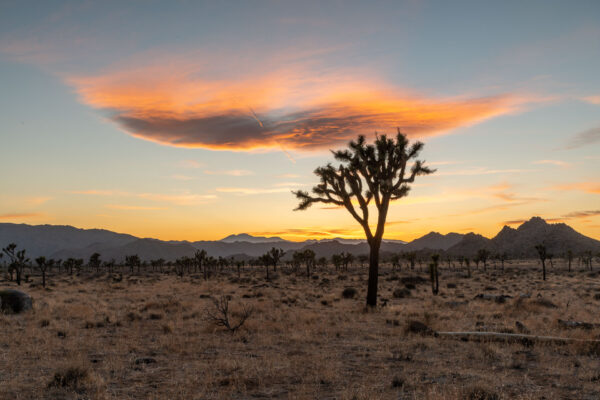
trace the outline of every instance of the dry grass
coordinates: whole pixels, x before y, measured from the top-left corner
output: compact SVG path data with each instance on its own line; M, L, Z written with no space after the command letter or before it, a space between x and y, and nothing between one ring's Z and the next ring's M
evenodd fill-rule
M411 271L394 272L384 265L380 281L381 302L388 304L372 312L364 309L367 272L356 267L341 278L333 271L316 271L317 279L283 273L269 283L264 281L262 272L246 272L239 281L234 273L224 274L205 283L200 275L181 277L153 274L115 279L111 276L50 277L50 290L25 284L22 288L34 297L34 311L19 315L0 315L0 399L60 398L65 399L208 399L212 398L351 399L530 399L600 399L600 348L583 344L527 346L519 343L465 342L422 335L406 328L408 321L419 321L438 331L487 330L518 333L522 328L534 334L584 338L600 338L600 329L566 329L557 324L558 319L598 323L600 276L583 272L550 271L548 282L543 282L536 264L509 265L504 273L498 270L476 271L470 279L457 271L441 270L439 297L431 297L429 283L417 284L407 297L395 298L394 291L405 286L397 278L427 274ZM207 320L206 311L219 296L228 296L233 319L244 307L252 307L254 313L237 333L231 334ZM503 303L473 299L478 293L503 294L514 296ZM344 299L342 292L349 287L357 288L357 296ZM7 281L0 281L1 287L15 286ZM527 292L531 298L518 298Z

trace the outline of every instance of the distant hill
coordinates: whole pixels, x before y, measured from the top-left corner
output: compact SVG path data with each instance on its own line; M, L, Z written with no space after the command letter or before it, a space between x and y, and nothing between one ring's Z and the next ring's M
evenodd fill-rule
M122 234L100 229L80 229L68 226L38 225L0 223L0 248L12 242L27 250L27 256L31 259L42 255L58 259L65 259L70 257L88 259L91 254L98 251L104 260L113 259L120 262L128 255L137 254L143 260L162 258L171 261L183 256L192 256L196 250L203 249L212 257L235 257L239 259L248 259L260 256L273 247L280 248L289 253L285 257L291 257L292 252L301 249L312 249L318 257L330 257L335 253L347 252L355 255L368 254L369 248L366 241L354 239L329 239L294 242L277 237L257 237L247 234L236 234L217 241L165 241ZM396 240L383 240L381 247L382 256L409 251L434 251L451 255L473 257L479 249L485 248L494 253L506 253L511 257L537 257L534 246L541 243L545 244L549 253L560 256L570 249L575 255L587 250L600 251L600 241L582 235L564 223L550 224L538 217L534 217L516 229L506 226L492 239L473 233L466 234L450 233L444 235L434 231L409 243Z
M456 256L462 255L472 257L483 247L494 253L504 253L513 258L537 258L537 253L534 246L540 244L544 244L549 254L560 256L571 250L575 254L580 254L584 251L591 250L595 252L600 251L600 241L590 238L579 233L569 226L563 223L550 224L540 217L533 217L515 229L505 225L492 240L472 233L464 236L462 240L448 249L448 254Z
M236 234L230 235L220 240L220 242L229 243L241 242L256 243L265 243L280 242L287 241L279 237L268 237L254 236L244 233Z
M70 226L48 225L39 225L35 226L23 224L0 223L0 246L4 247L10 243L15 243L20 248L25 248L29 257L47 256L63 249L79 249L94 246L105 247L122 246L137 239L135 236L117 233L102 229L80 229Z
M570 249L575 255L587 250L600 251L600 241L590 238L579 233L565 223L550 224L540 217L534 217L524 223L516 229L505 226L492 240L494 247L500 252L505 252L514 257L536 257L537 255L534 246L538 244L544 244L548 252L557 256L563 255Z
M431 232L419 238L414 240L406 245L406 250L420 250L425 249L440 250L446 250L461 241L464 235L457 233L450 233L443 235L437 232Z

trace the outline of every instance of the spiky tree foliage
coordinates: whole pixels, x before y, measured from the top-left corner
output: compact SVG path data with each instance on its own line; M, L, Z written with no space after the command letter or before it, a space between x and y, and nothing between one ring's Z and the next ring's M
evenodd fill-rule
M134 255L130 255L125 257L125 265L127 265L130 269L130 273L134 274L133 273L134 271L134 267L138 266L138 270L141 263L141 260L137 254Z
M11 281L12 279L12 271L14 270L16 273L16 280L19 287L21 284L21 280L22 272L25 266L30 260L25 256L26 250L17 250L17 246L15 243L11 243L6 247L2 249L3 253L10 259L10 263L9 267L11 275Z
M88 264L90 268L95 268L97 273L99 273L100 267L101 265L100 254L96 252L92 254L89 259Z
M477 253L477 258L483 263L484 271L486 270L487 265L487 261L490 255L490 251L486 249L479 249Z
M42 256L37 258L36 257L35 261L39 269L42 274L42 282L44 289L46 286L46 271L50 263L47 261L45 257Z
M272 247L267 254L268 254L272 263L275 273L277 270L277 266L281 259L285 253L283 250L284 249Z
M208 278L208 274L206 268L205 262L206 260L207 254L205 250L197 250L194 255L194 266L195 270L198 269L203 271L203 276L206 281Z
M314 171L321 181L312 190L312 194L301 190L293 192L300 202L296 210L305 210L316 202L343 207L359 222L365 233L370 249L369 278L367 294L367 306L376 306L377 300L379 253L390 202L408 196L410 185L417 176L430 174L435 171L425 166L423 161L416 159L424 145L420 141L410 145L407 137L398 130L396 139L389 139L384 135L377 137L374 144L367 144L365 137L361 135L356 141L350 141L348 149L333 151L334 158L341 163L337 168L330 163L323 167L319 167ZM374 202L377 213L375 231L371 229L369 218L369 205ZM412 166L407 167L407 162L414 160Z
M546 279L546 274L545 261L547 257L547 251L546 246L542 244L539 244L535 246L535 248L542 263L543 277L544 282Z

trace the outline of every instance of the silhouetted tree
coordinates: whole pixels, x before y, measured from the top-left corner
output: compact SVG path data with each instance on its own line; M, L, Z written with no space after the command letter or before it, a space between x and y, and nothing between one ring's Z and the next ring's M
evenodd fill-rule
M129 267L130 268L130 272L132 275L134 271L134 267L138 266L138 269L141 262L141 261L138 255L136 254L137 255L133 255L125 256L125 265Z
M19 286L21 285L21 281L22 273L23 269L30 260L25 256L26 250L24 249L20 250L16 250L17 246L15 243L11 243L6 247L1 250L5 253L10 260L9 270L10 268L11 279L12 281L12 271L14 270L16 274L16 281Z
M487 265L487 261L490 255L490 251L486 249L479 249L477 254L477 258L483 263L484 271L486 270Z
M542 244L539 244L534 247L537 251L542 264L543 275L543 279L545 282L546 278L546 274L545 261L547 257L547 253L546 246Z
M99 273L100 267L101 265L100 254L96 252L90 256L88 263L88 266L91 268L95 268L97 273Z
M202 272L203 270L203 276L206 281L208 278L208 274L205 263L207 255L206 251L202 249L203 250L197 250L194 255L194 268L199 268Z
M46 270L48 266L48 265L47 261L45 257L42 256L37 258L36 257L35 261L42 274L42 282L44 289L46 286Z
M429 265L430 278L432 289L432 294L436 296L439 292L439 275L438 268L439 258L440 258L439 254L433 254L432 257L432 261Z
M567 255L568 267L568 271L571 272L571 267L573 258L573 254L572 250L568 249L566 257Z
M415 142L410 147L407 137L398 130L396 140L388 138L384 135L378 136L373 144L367 144L364 136L359 136L357 140L349 142L349 149L333 151L334 158L342 163L336 168L330 164L317 168L314 172L320 179L320 183L312 189L312 194L301 190L293 192L300 201L296 210L304 210L314 203L322 203L343 206L357 220L364 230L370 249L369 277L366 302L368 306L375 307L377 302L379 252L384 232L390 202L408 195L410 188L408 184L414 182L416 176L429 174L435 171L425 166L423 161L415 160L407 177L407 162L416 158L424 145L420 142ZM372 232L369 222L369 204L374 201L377 211L377 220L375 232Z

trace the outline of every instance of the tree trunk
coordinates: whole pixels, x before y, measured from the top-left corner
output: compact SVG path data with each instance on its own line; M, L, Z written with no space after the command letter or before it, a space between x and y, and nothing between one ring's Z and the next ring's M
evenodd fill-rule
M370 244L370 255L368 287L367 296L367 306L374 307L377 305L378 272L379 252L381 243L381 239L374 238Z
M46 286L46 273L44 269L42 272L43 284L44 289Z
M546 261L542 260L543 275L543 279L545 282L546 278L546 273L545 262Z

